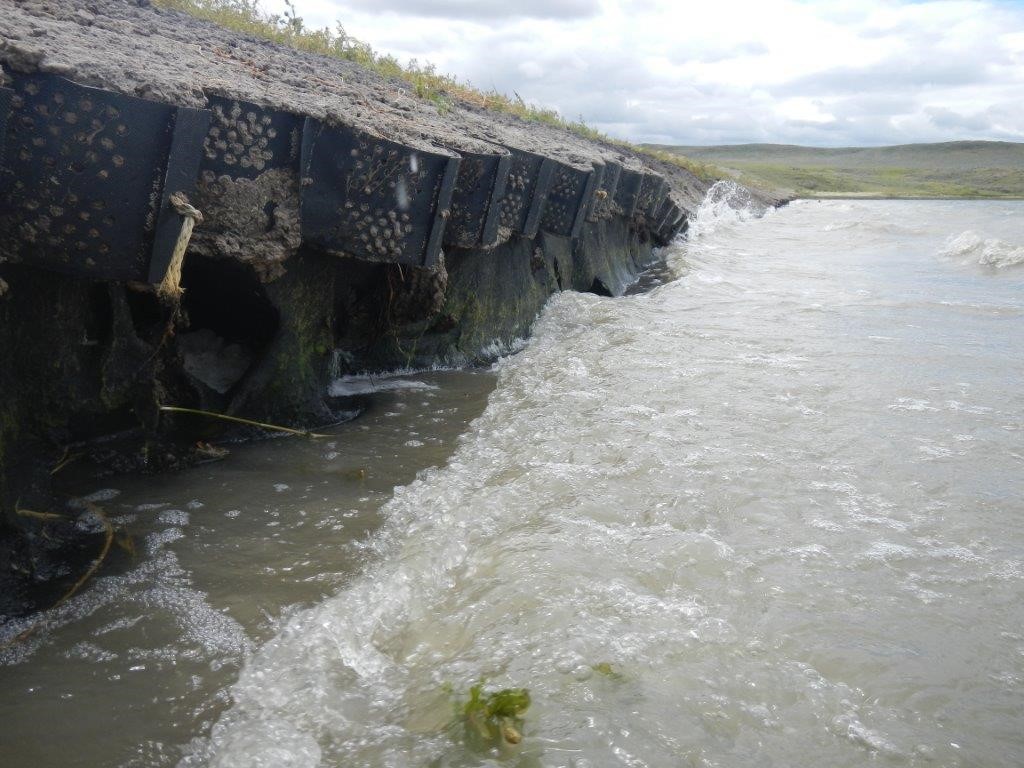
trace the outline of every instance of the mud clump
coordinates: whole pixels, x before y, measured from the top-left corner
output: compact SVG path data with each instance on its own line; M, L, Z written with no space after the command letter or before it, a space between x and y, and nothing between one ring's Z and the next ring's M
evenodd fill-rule
M254 179L233 179L227 176L215 177L211 171L199 180L196 203L204 215L204 223L195 230L190 248L195 253L212 257L233 259L252 267L261 280L269 282L284 274L286 261L298 251L302 241L298 202L299 197L298 180L285 170L275 169L263 173Z

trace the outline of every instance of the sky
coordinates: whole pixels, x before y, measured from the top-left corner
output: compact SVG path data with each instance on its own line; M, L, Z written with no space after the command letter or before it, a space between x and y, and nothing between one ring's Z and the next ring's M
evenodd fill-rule
M412 58L485 89L496 89L585 122L613 136L640 142L697 145L767 142L836 147L970 139L1024 140L1024 0L849 0L740 2L735 0L293 0L308 25L321 26L342 22L347 32L405 63ZM265 10L282 11L285 0L262 0Z

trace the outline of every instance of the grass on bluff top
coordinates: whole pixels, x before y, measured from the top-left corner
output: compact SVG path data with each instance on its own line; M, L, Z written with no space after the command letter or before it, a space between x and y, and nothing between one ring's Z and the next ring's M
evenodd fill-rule
M774 189L787 196L806 197L963 198L1024 198L1024 143L984 141L961 141L932 144L919 144L866 148L822 148L761 144L708 147L655 147L662 152L678 152L717 164L742 183L757 187Z
M240 33L265 39L310 53L332 57L352 62L386 77L407 82L417 97L435 105L439 112L446 113L459 103L513 115L527 121L545 124L564 129L589 140L608 143L651 156L689 171L702 180L710 181L722 178L723 173L713 166L675 153L652 150L610 137L578 120L568 121L555 110L533 106L517 95L510 97L495 90L484 91L454 77L439 73L432 64L421 64L414 59L404 66L392 55L376 53L371 46L349 35L339 21L333 29L307 27L291 0L285 0L288 9L282 14L270 14L263 11L259 0L153 0L155 5L184 12Z

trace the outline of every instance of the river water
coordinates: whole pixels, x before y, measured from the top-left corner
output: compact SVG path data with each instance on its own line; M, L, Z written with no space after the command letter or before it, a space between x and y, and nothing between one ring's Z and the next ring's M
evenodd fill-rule
M62 607L3 629L0 641L35 625L30 637L0 651L0 764L7 766L495 766L600 768L604 766L1020 766L1024 752L1024 202L805 201L753 221L725 204L704 206L689 239L668 249L664 281L650 291L617 299L566 293L551 300L525 347L485 372L425 372L384 380L339 382L365 412L323 441L277 440L237 448L226 462L160 478L116 480L88 492L137 543L135 554ZM532 697L519 746L480 751L462 743L452 704L479 682L488 690L526 686Z

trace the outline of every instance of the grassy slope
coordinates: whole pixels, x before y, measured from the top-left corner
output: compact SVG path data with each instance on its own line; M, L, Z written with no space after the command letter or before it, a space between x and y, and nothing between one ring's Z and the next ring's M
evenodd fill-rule
M678 152L665 152L612 138L589 126L581 120L573 121L563 118L557 111L528 104L516 93L514 98L493 90L483 91L468 83L438 72L432 64L421 65L415 62L403 66L391 55L379 54L367 44L349 35L339 21L334 29L308 27L295 8L302 0L286 1L288 8L284 15L264 12L260 0L153 0L155 5L184 12L243 34L254 36L311 53L352 61L383 76L408 83L417 97L433 103L442 114L461 104L513 115L525 120L560 127L584 138L645 154L693 173L699 179L710 181L722 178L724 173L716 167L691 159Z
M1024 143L966 141L934 144L917 144L871 148L817 148L786 145L759 144L707 147L677 147L657 146L660 150L680 153L697 160L716 164L748 184L768 187L796 197L837 197L860 196L903 197L1024 197Z

